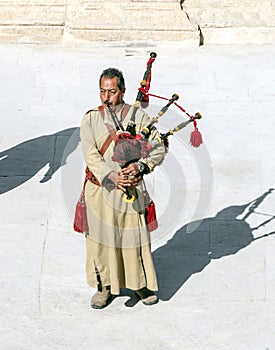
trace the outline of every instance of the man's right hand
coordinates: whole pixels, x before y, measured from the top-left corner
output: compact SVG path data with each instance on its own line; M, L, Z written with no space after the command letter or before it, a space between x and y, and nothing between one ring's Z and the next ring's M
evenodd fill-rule
M126 175L120 172L111 172L108 176L108 177L116 186L116 187L124 192L125 192L125 187L136 187L142 178L142 176L139 177L131 176Z

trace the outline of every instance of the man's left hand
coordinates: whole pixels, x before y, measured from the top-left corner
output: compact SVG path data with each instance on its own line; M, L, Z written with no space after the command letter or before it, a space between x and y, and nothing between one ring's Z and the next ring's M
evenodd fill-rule
M122 169L121 168L120 174L128 177L131 182L131 186L135 187L136 186L138 185L141 180L142 180L143 176L139 171L138 165L135 163L131 163L126 167Z

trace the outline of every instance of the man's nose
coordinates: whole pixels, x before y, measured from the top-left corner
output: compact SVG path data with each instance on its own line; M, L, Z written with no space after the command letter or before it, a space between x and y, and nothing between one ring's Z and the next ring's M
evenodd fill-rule
M104 92L104 100L105 100L109 99L110 95L110 90L109 92L108 90Z

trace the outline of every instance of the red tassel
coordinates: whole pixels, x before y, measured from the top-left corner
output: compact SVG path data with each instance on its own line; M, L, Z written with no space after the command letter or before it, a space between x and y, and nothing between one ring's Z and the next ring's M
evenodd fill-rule
M81 195L76 205L74 221L74 226L73 224L74 230L74 231L82 233L88 232L88 226L87 219L86 206L84 198L84 193L81 193Z
M157 229L158 228L158 224L157 220L156 215L155 205L153 201L151 201L150 204L147 205L145 209L146 209L145 217L148 230L151 232Z
M141 102L141 108L147 108L149 104L149 95L143 95Z
M141 101L143 103L149 103L149 95L146 95L144 94Z
M190 138L190 142L193 147L198 147L203 143L202 138L202 136L197 127L195 127L195 130L191 133Z

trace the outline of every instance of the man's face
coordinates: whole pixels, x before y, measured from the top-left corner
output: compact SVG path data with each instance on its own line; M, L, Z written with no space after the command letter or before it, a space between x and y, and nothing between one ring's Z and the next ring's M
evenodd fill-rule
M108 102L112 105L117 105L121 104L123 100L124 92L121 91L118 86L118 79L119 78L115 77L111 79L103 76L101 79L100 84L100 98L103 105L105 101L110 101Z

